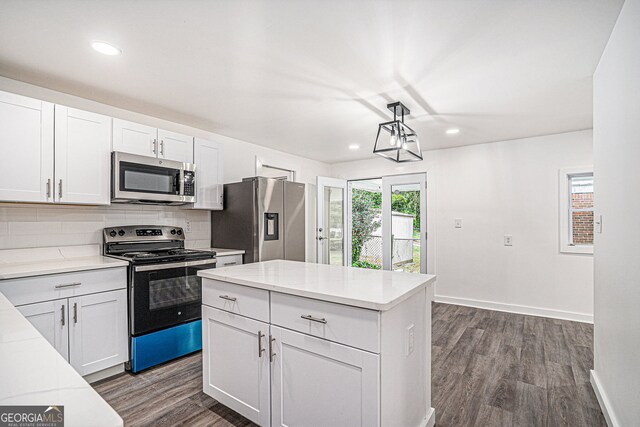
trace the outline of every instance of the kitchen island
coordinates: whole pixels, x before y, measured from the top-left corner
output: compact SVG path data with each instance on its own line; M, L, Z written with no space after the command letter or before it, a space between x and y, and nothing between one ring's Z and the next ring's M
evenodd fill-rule
M277 260L201 271L203 311L203 388L205 393L262 426L304 425L358 426L434 426L435 413L431 405L431 305L435 276L374 270Z

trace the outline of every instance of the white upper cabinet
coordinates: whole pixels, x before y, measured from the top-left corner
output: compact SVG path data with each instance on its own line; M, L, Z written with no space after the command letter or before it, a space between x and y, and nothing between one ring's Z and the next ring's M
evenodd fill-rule
M196 182L197 196L193 208L198 209L219 210L223 209L223 175L222 150L221 146L217 143L195 137L194 142L194 162L196 166Z
M53 154L54 148L53 141L54 105L50 103L9 93L0 92L0 147L2 151L0 158L0 201L29 202L42 202L53 201Z
M111 118L106 116L62 106L55 105L55 183L54 200L61 203L100 204L106 205L110 204L110 178L111 126Z
M193 137L182 134L119 119L113 119L113 150L116 151L189 163L193 163Z
M161 158L178 161L186 163L194 163L194 158L193 137L169 131L158 129L158 157Z
M113 150L128 153L146 156L157 157L157 128L113 118Z

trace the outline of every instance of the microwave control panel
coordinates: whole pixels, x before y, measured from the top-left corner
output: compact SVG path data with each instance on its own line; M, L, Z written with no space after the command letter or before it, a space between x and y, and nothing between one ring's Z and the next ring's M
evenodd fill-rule
M195 196L195 172L191 171L184 171L184 191L183 195L186 196Z

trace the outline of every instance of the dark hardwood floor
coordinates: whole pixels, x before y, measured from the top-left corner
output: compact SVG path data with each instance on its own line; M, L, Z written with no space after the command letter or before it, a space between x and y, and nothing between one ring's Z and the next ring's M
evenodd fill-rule
M436 426L607 426L589 382L589 371L593 365L592 326L587 324L450 305L433 303L432 368L432 405L436 408ZM254 426L251 422L202 393L201 374L201 354L197 353L136 375L125 374L94 384L95 388L123 418L126 426Z

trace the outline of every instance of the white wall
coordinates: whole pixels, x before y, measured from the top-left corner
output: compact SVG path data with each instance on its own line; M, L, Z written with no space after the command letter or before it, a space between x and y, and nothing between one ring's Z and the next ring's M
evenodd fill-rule
M208 247L210 243L210 223L208 211L190 211L175 207L141 206L116 204L106 207L0 204L0 249L102 243L101 230L106 226L137 224L151 224L185 226L187 220L192 222L193 232L186 235L188 247ZM134 112L17 81L0 77L0 90L15 93L127 120L216 141L222 144L224 153L224 182L234 182L256 174L256 157L265 164L295 170L297 181L315 185L316 175L328 175L331 166L323 163L265 148L257 145ZM306 218L310 224L315 224L315 212L309 212L314 216Z
M626 0L594 76L594 126L595 198L596 214L603 217L602 234L596 233L594 250L595 278L594 374L592 378L596 391L600 393L601 405L611 424L617 426L638 426L640 422L640 164L640 0Z
M427 172L428 271L438 275L437 296L438 300L484 307L587 321L593 318L593 260L591 255L563 254L559 252L558 197L558 169L592 164L592 132L588 130L562 134L424 152L424 162L399 165L384 159L378 159L337 164L332 166L332 176L350 179L423 171ZM513 247L504 247L502 237L507 234L513 235ZM463 219L463 229L454 229L455 218Z

